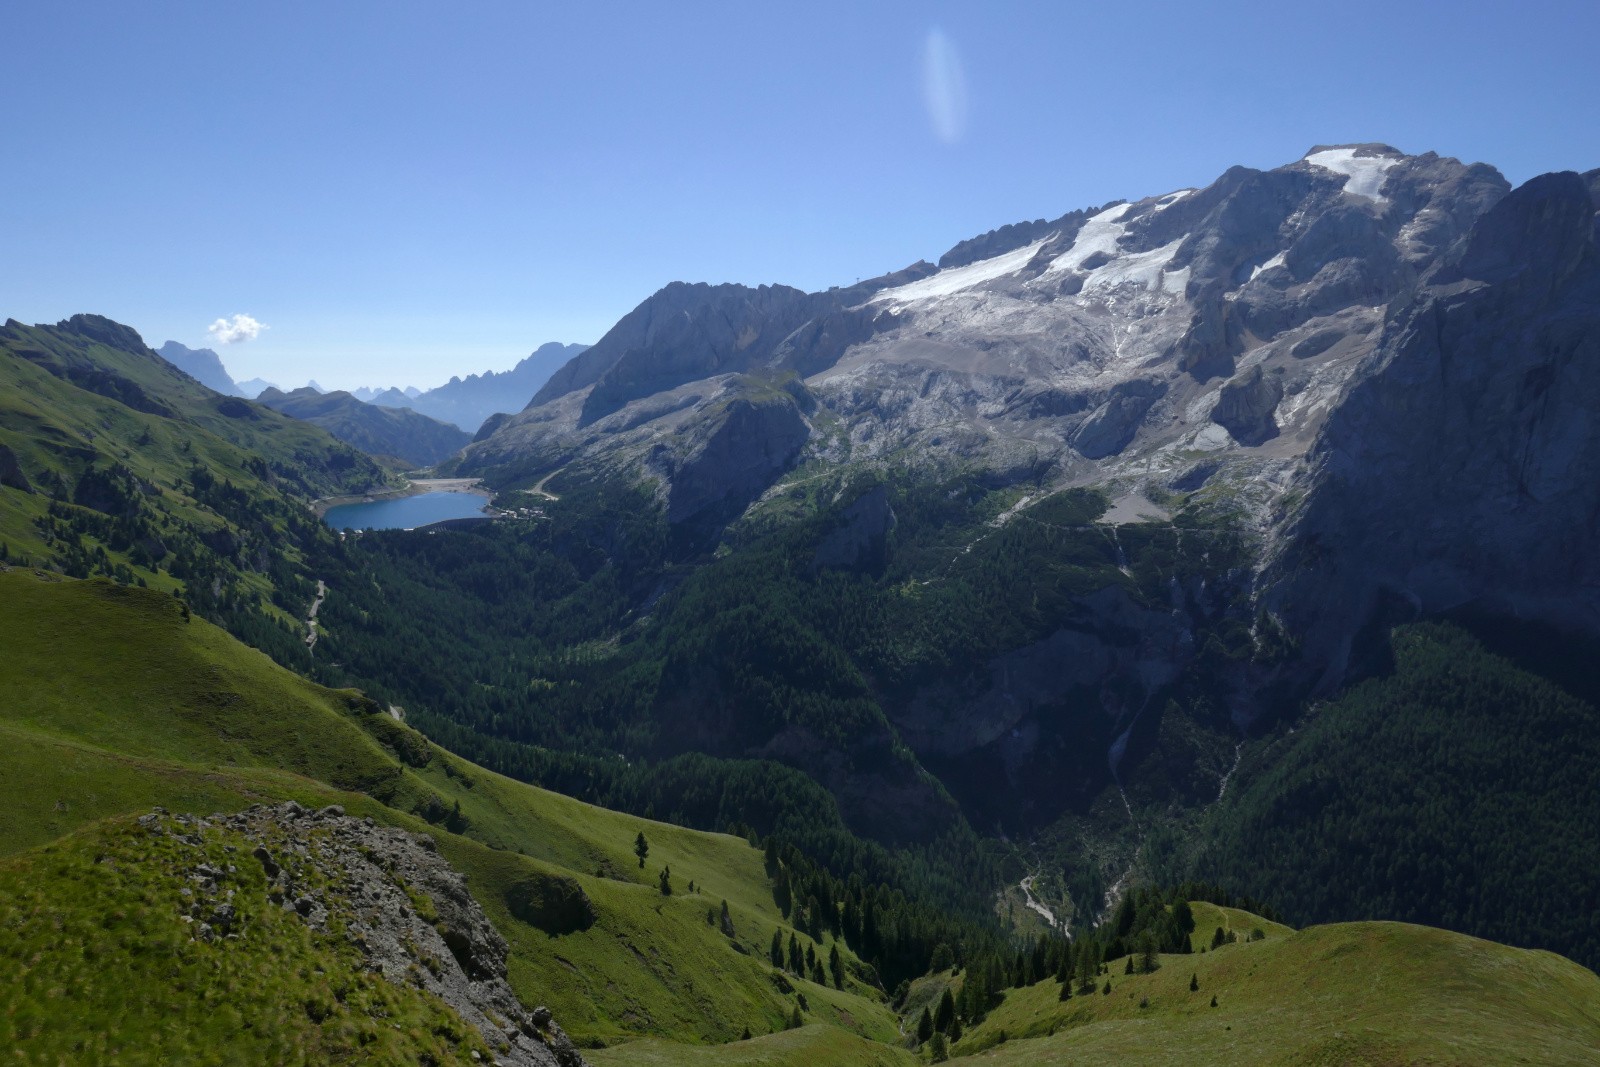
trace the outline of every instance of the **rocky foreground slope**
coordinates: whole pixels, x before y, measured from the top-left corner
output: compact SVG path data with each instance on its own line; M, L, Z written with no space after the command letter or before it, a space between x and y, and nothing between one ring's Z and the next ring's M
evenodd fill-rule
M367 969L394 984L418 989L443 1001L494 1050L495 1062L514 1067L581 1067L584 1060L545 1008L525 1009L505 981L507 945L465 888L465 881L439 854L431 838L346 816L338 805L312 811L292 801L275 807L256 806L235 815L218 814L205 819L157 810L138 819L148 834L195 853L181 894L182 918L196 941L223 945L250 935L260 908L274 908L298 918L315 931L345 938L364 954ZM224 865L209 862L207 848L220 841L236 862ZM263 895L252 878L238 879L239 866L257 866L266 879Z

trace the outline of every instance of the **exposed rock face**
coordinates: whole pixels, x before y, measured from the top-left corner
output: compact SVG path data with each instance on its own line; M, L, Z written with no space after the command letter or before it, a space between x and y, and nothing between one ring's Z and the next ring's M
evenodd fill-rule
M584 1060L545 1008L525 1009L505 982L507 945L466 890L464 879L439 855L432 839L346 816L338 805L312 812L293 801L276 807L256 806L235 815L214 815L207 819L168 815L160 809L138 820L150 832L192 841L217 831L241 834L253 847L239 861L258 863L267 877L269 901L322 931L338 928L368 957L368 966L396 984L413 984L441 998L496 1049L499 1063L516 1067L581 1067ZM203 867L194 872L199 891L192 918L198 938L226 937L242 919L233 894L218 892L229 872Z
M1164 384L1137 380L1120 383L1112 388L1108 397L1082 422L1072 438L1073 447L1086 458L1099 459L1118 453L1133 439L1143 418L1153 404L1167 390Z
M623 319L602 341L556 373L525 410L467 449L462 471L539 468L580 460L614 470L644 470L654 438L687 430L730 373L798 373L824 413L840 421L845 435L814 436L802 458L866 462L907 454L987 469L996 480L1047 476L1061 484L1093 484L1129 471L1140 480L1171 481L1205 452L1277 484L1311 444L1350 378L1379 340L1386 306L1411 299L1423 276L1453 255L1476 220L1508 190L1494 169L1375 145L1316 147L1304 159L1268 172L1234 167L1210 186L1004 227L955 246L934 269L924 264L847 289L808 294L779 287L669 285ZM1257 522L1268 522L1270 492L1255 504Z
M1600 484L1593 475L1600 467L1600 255L1596 248L1594 200L1583 178L1566 172L1533 179L1501 201L1473 228L1459 264L1443 263L1413 302L1395 308L1378 345L1330 417L1295 484L1306 503L1283 522L1266 578L1271 602L1306 640L1310 663L1326 664L1325 685L1338 680L1360 625L1387 607L1405 614L1444 610L1470 602L1591 630L1600 629Z
M617 323L599 342L557 371L532 399L532 408L578 389L593 386L583 403L582 422L587 425L617 410L626 403L694 380L751 369L826 301L786 286L717 285L673 283L651 297Z
M1278 434L1273 412L1284 395L1280 375L1266 375L1259 364L1221 387L1218 400L1212 411L1212 420L1227 429L1236 442L1246 445L1258 445Z
M726 519L737 514L791 464L809 436L810 428L791 395L775 390L758 398L737 394L702 421L697 421L676 448L661 444L653 461L668 483L667 520L677 525L691 520Z
M620 409L626 402L720 373L747 371L758 364L774 347L808 319L819 301L798 290L782 286L687 286L674 283L624 319L595 346L604 356L615 351L609 366L599 373L583 407L582 421L586 424Z

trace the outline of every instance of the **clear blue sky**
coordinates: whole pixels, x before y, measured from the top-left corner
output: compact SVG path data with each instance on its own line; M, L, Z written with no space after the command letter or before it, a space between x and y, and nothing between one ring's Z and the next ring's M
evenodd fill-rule
M209 345L208 324L243 312L269 326L253 340L218 347L236 379L259 375L286 385L436 384L452 374L507 367L544 340L591 341L658 286L675 279L825 287L897 268L999 224L1208 182L1234 163L1268 168L1297 158L1314 143L1373 140L1496 164L1515 182L1547 170L1599 167L1600 3L1277 4L1023 3L586 4L504 3L131 3L11 3L1 6L0 316L43 322L90 310L133 324L149 341Z

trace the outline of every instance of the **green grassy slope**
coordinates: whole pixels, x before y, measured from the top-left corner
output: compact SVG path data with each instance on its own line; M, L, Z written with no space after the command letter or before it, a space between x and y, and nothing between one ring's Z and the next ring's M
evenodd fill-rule
M61 468L63 446L87 447L100 454L140 462L189 465L180 439L136 443L144 429L156 434L160 420L182 428L185 435L200 433L195 456L219 476L244 476L249 456L262 458L288 489L303 495L326 495L359 490L385 481L384 475L366 456L322 430L258 404L212 392L149 350L135 331L97 316L85 315L54 325L27 326L12 320L0 328L0 347L6 387L1 424L31 477L35 469Z
M239 863L229 877L237 938L195 941L180 891L200 861L224 871L252 846L242 834L211 830L201 848L185 846L170 835L152 836L128 817L95 826L0 864L0 1041L8 1062L133 1064L386 1062L474 1063L474 1053L487 1063L492 1051L453 1010L411 986L395 985L367 971L363 953L343 936L322 934L268 901L265 875L259 863Z
M1054 980L1009 993L1004 1003L955 1045L955 1055L971 1054L987 1063L1024 1065L1077 1063L1286 1065L1291 1064L1591 1064L1600 1045L1600 980L1590 971L1552 953L1522 950L1436 929L1386 922L1321 926L1194 955L1162 957L1163 968L1150 975L1123 976L1119 960L1109 965L1112 994L1097 992L1060 1002ZM1275 925L1241 913L1235 919L1266 929Z
M1226 907L1203 901L1193 901L1190 905L1196 926L1190 935L1191 948L1196 953L1203 947L1209 947L1218 928L1226 934L1233 933L1241 941L1245 941L1255 929L1270 937L1282 937L1293 932L1292 928L1238 908Z
M894 1015L859 981L843 992L795 979L787 992L773 981L765 947L782 920L771 900L761 854L740 838L698 832L613 813L491 774L444 753L355 693L324 689L290 674L197 617L186 620L173 598L99 581L49 580L15 569L0 574L0 641L10 652L0 665L0 777L8 783L8 803L0 811L0 854L15 854L96 819L161 806L202 814L285 797L316 805L336 801L389 823L431 831L511 945L510 981L528 1004L547 1003L576 1039L611 1042L648 1034L697 1044L780 1030L803 993L809 1018L880 1039L895 1035ZM519 884L554 881L580 886L597 916L589 928L555 933L514 916L509 899ZM706 911L728 900L735 938L706 923ZM641 829L651 844L648 866L641 871L631 847ZM671 867L676 893L663 897L656 879L663 864Z
M620 1049L592 1052L588 1057L596 1067L777 1067L806 1064L816 1067L906 1067L921 1061L903 1049L872 1042L830 1027L807 1026L799 1029L724 1045L711 1049L695 1048L654 1040L643 1040Z
M304 654L293 628L312 595L313 577L305 572L307 551L332 538L306 506L313 497L383 487L392 478L371 459L319 429L247 401L217 395L160 359L129 329L91 315L56 325L29 327L13 321L0 328L0 471L0 559L42 565L78 577L101 575L164 590L182 588L192 605L256 646L271 649L284 663Z
M291 675L157 592L9 570L0 582L0 779L8 784L0 824L0 1032L0 1045L25 1039L45 1057L114 1058L116 1040L159 1051L180 1031L210 1042L263 996L279 1034L257 1034L239 1062L281 1059L275 1041L301 1041L309 1062L333 1058L363 1035L369 1007L389 1012L443 1061L464 1054L473 1041L432 1005L367 985L349 985L349 1004L307 1031L305 1003L346 976L339 947L289 939L271 958L207 956L173 931L159 855L104 868L91 860L126 847L127 815L158 805L201 814L290 797L309 805L336 802L394 825L431 832L511 946L509 981L527 1004L548 1004L573 1035L593 1045L596 1064L908 1064L895 1017L876 994L853 978L846 992L772 974L765 947L782 920L771 900L761 854L737 837L707 834L611 812L508 780L443 752L354 692L325 689ZM1397 923L1358 923L1293 932L1247 913L1195 902L1196 937L1207 938L1218 925L1267 938L1168 958L1155 975L1123 976L1120 959L1109 966L1113 991L1059 1001L1054 980L1014 991L952 1049L1009 1062L1296 1063L1581 1063L1600 1042L1600 978L1563 958ZM566 924L518 905L528 887L580 889L594 911L592 924ZM726 899L735 930L731 940L705 918ZM642 871L631 848L641 829L652 846ZM931 1001L945 977L918 982L918 997ZM806 1027L783 1029L803 994ZM676 892L663 897L656 876L669 864ZM130 1005L122 991L137 983L144 1000Z

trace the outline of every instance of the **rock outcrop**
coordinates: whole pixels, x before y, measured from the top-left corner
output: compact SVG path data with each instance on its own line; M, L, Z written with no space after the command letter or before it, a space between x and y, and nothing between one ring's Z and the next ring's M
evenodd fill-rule
M1320 669L1325 688L1342 678L1356 635L1369 620L1443 611L1469 604L1594 632L1600 631L1600 483L1592 476L1600 466L1600 267L1593 196L1579 174L1565 173L1534 178L1501 201L1472 229L1459 262L1442 263L1413 301L1395 308L1378 347L1365 361L1318 438L1293 486L1305 499L1274 532L1275 549L1263 578L1268 601L1306 641L1308 664Z
M724 521L737 514L791 464L809 437L810 428L793 397L779 390L767 390L755 395L736 393L692 427L675 446L660 445L654 463L668 485L666 513L669 523L680 524L691 521Z
M1224 427L1237 442L1244 445L1259 445L1277 434L1274 413L1283 396L1283 388L1280 376L1264 374L1261 366L1257 365L1222 386L1211 416L1213 421Z
M433 839L347 816L338 805L313 811L291 801L275 807L256 806L234 815L219 814L203 819L156 810L138 820L147 831L196 846L218 833L239 837L238 863L259 864L268 882L265 903L237 897L230 871L201 863L191 872L187 916L196 940L217 940L244 932L251 906L280 907L321 932L339 931L366 956L368 968L394 983L416 986L438 997L480 1033L506 1067L580 1067L585 1061L545 1008L525 1009L506 982L507 945L466 889L465 880L438 853Z

